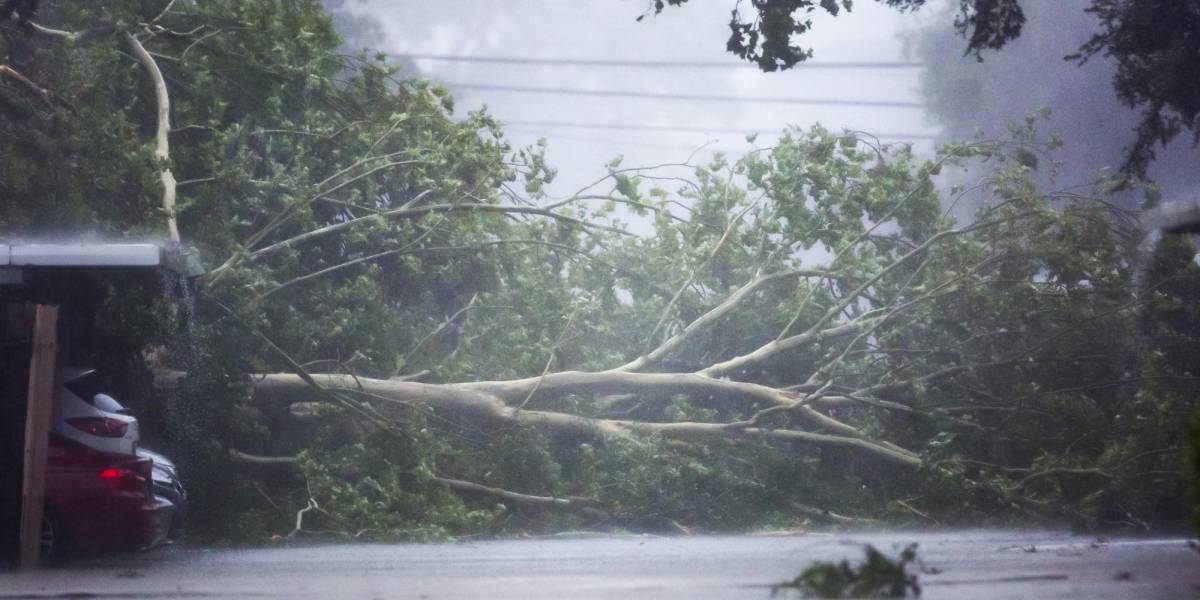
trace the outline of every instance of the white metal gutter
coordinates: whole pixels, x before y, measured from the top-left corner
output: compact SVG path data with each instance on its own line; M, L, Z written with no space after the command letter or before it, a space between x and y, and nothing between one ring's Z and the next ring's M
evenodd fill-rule
M65 243L31 243L27 244L0 244L0 266L77 267L155 267L164 265L163 249L154 244L105 244Z

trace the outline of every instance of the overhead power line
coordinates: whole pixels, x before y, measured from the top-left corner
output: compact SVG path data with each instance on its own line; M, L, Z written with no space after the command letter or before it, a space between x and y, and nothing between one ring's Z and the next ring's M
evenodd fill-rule
M501 120L507 126L517 126L525 129L542 127L593 130L636 131L652 131L714 134L715 133L727 133L745 135L760 133L773 135L778 133L779 127L759 128L739 128L640 124L591 123L581 122L524 120ZM938 135L931 133L878 133L864 130L864 133L882 139L938 139Z
M556 133L550 141L567 140L588 142L620 148L644 148L691 152L696 151L719 152L731 154L746 152L747 148L738 149L714 146L709 144L697 144L693 145L681 144L671 144L648 142L637 140L622 140L584 135L560 134ZM544 137L547 133L543 130L519 127L506 127L504 131L521 133Z
M807 105L845 106L896 108L923 108L923 103L907 101L836 99L823 99L716 95L698 94L672 94L608 90L588 90L569 88L547 87L533 87L453 82L440 82L448 87L465 90L470 90L513 93L565 95L634 98L663 100L675 100L746 103L765 103Z
M609 59L523 57L481 56L414 53L412 54L394 54L395 57L430 61L551 66L581 66L660 69L676 68L705 69L758 69L755 65L739 62L671 61L640 61ZM922 67L923 63L911 61L892 61L870 62L838 61L810 62L798 63L796 69L909 69Z

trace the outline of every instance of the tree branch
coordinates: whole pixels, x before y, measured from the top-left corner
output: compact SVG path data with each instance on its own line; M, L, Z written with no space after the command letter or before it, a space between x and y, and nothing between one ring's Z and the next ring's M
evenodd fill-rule
M51 104L51 96L48 90L39 86L22 74L8 65L0 64L0 75L18 82L38 98L47 104Z
M290 219L297 209L304 207L345 187L379 172L396 167L418 163L418 160L393 160L402 153L394 153L385 155L373 156L362 159L332 175L316 185L317 192L302 201L290 204L274 217L263 227L248 238L243 246L249 249L255 246L267 236ZM382 164L376 165L341 182L328 189L324 189L325 185L359 167L379 160L386 161ZM412 202L416 201L431 193L433 190L425 190L416 196Z
M679 333L667 340L657 348L628 363L612 369L612 371L636 371L662 360L668 354L681 346L700 330L714 323L726 315L758 289L766 284L780 279L794 277L834 277L833 273L817 270L795 269L760 276L745 284L727 297L724 301L689 324Z
M692 269L683 284L679 287L663 310L657 323L647 337L651 342L668 318L675 305L686 289L691 285L699 271L707 267L719 252L745 214L749 212L756 204L750 204L737 214L727 225L722 235L714 246L713 249L701 264Z
M534 207L476 203L428 205L410 208L401 208L330 224L280 241L248 254L232 256L222 265L208 274L209 283L215 282L221 275L241 262L252 262L261 258L361 224L365 222L376 221L381 218L392 219L410 218L437 213L466 212L470 211L509 214L526 214L542 216L588 229L598 229L626 235L632 234L620 228L590 222Z
M898 267L923 252L942 239L965 234L1013 220L1025 215L978 222L962 228L942 231L932 236L873 275L832 306L803 333L769 342L749 353L713 365L699 372L706 375L716 376L733 371L763 360L783 350L824 339L830 336L857 332L872 325L882 312L886 314L890 309L884 307L871 310L842 325L821 330L832 320L861 297L867 289ZM792 328L790 322L781 334Z
M547 247L565 251L584 256L591 259L589 255L577 249L567 245L537 240L499 240L476 244L460 246L449 246L418 248L411 248L413 242L402 247L380 252L350 260L299 276L279 284L258 296L260 300L292 285L320 277L359 264L370 262L391 256L458 251L481 250L485 248L504 245L531 245ZM616 271L617 267L596 259L592 259Z
M819 331L809 331L786 338L773 340L761 346L750 353L732 358L712 365L697 373L715 378L764 360L780 352L807 344L819 342L834 337L856 333L872 324L876 318L875 314L878 310L860 316L854 320Z
M612 517L608 513L595 507L596 502L584 499L565 498L549 496L539 496L520 493L504 489L461 480L437 476L431 476L431 480L457 491L485 495L516 503L534 506L570 510L578 512L590 518L602 520Z
M163 188L162 206L167 218L168 240L174 244L178 244L180 240L176 217L176 182L170 167L169 136L170 128L170 101L165 81L157 64L153 58L137 38L131 34L125 32L124 37L133 54L146 70L150 77L155 91L157 107L157 122L155 155L160 171L160 177Z
M410 364L411 359L416 353L426 342L439 334L450 326L461 316L473 308L478 300L479 294L475 293L467 304L446 319L443 323L420 339L406 354L402 364L406 366Z
M255 455L231 448L226 452L229 459L235 462L254 465L265 466L294 466L299 460L293 456L283 456L279 457Z
M863 451L877 458L912 468L919 468L923 462L915 454L889 444L873 441L850 427L851 435L829 434L795 430L733 427L723 423L659 423L582 417L565 413L516 409L505 404L498 392L508 395L527 391L539 378L510 382L447 384L442 385L380 380L333 374L312 374L307 377L319 389L363 392L373 399L401 403L405 406L420 404L461 417L479 419L499 427L527 426L591 438L627 433L662 436L689 441L705 441L727 439L731 437L760 438L844 447ZM739 390L756 387L778 396L777 401L792 403L791 399L765 386L716 380L695 375L622 373L556 373L547 375L541 385L543 390L556 387L561 390L565 384L603 386L618 384L628 385L635 379L643 385L656 381L677 386L681 378L713 390L714 386ZM254 377L254 385L259 391L270 393L296 393L310 385L296 374L269 374ZM814 411L807 413L801 410L801 415L823 425L831 423L844 428L848 426Z
M594 519L608 519L611 515L595 506L599 503L589 499L530 495L462 480L443 477L431 474L430 479L434 482L460 492L465 492L491 496L510 502L541 507L572 510ZM298 458L294 456L268 457L246 453L230 448L227 453L231 460L244 464L264 466L283 466L291 468L298 464ZM300 530L301 515L298 513L296 531ZM314 508L314 502L310 500L309 509ZM304 508L301 513L308 511Z

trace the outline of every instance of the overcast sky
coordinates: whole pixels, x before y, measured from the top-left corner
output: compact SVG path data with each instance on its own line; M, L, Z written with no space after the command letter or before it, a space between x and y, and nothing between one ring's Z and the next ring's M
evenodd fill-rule
M645 0L441 0L437 2L370 0L347 6L378 18L386 35L383 50L398 54L428 54L479 57L525 57L563 59L721 63L725 68L656 68L506 64L417 60L425 75L450 84L534 87L681 95L917 102L918 69L798 69L781 73L763 73L724 51L731 0L696 0L637 22L649 3ZM553 192L564 195L604 173L603 165L620 153L628 166L683 160L698 147L735 153L751 148L741 130L763 132L755 144L767 146L783 126L821 124L832 129L851 128L882 134L931 134L937 131L918 108L900 107L829 106L743 101L601 97L459 88L456 94L459 114L486 105L491 113L510 124L505 130L516 145L528 145L540 137L548 139L548 160L560 170ZM816 51L814 62L905 61L900 32L934 16L932 9L920 15L903 15L871 2L860 2L851 14L834 19L822 15L806 40ZM536 125L531 122L580 123L612 129ZM651 126L656 130L615 129L620 126Z

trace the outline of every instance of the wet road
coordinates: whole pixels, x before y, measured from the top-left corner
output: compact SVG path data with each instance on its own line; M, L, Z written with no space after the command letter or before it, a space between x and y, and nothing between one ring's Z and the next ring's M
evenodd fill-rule
M771 584L792 578L812 560L860 559L864 541L889 552L916 541L924 564L941 572L920 574L925 598L1020 598L1155 599L1200 598L1200 555L1181 539L1102 539L1044 532L953 531L944 532L671 538L621 537L496 541L423 545L339 545L241 550L163 549L117 560L101 560L29 574L0 573L0 598L303 598L426 599L473 598L506 599L570 598L607 598L770 599Z

